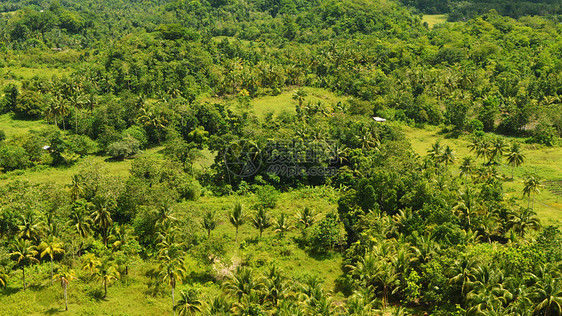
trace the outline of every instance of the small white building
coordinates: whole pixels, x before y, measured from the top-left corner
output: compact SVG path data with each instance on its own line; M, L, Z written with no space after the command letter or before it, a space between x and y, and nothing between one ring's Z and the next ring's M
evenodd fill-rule
M377 122L385 122L386 120L386 119L379 117L373 117L373 119Z

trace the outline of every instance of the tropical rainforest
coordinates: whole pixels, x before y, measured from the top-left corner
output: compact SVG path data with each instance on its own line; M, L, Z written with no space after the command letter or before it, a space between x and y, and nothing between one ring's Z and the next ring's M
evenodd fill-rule
M560 1L260 0L2 0L0 8L0 315L72 314L79 315L562 315L562 12Z

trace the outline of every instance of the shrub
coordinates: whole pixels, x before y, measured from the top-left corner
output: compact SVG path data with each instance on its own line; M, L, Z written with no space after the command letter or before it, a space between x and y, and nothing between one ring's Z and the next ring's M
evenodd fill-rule
M278 199L279 193L273 186L270 185L260 186L256 193L258 200L258 205L263 207L266 208L275 208Z
M122 137L125 138L128 136L135 138L139 143L140 148L145 148L148 144L148 138L146 134L146 131L141 127L137 125L133 125L127 129L122 132Z
M336 213L331 213L327 215L326 214L326 218L319 222L317 226L313 228L312 232L309 240L310 250L315 253L326 253L329 251L334 249L335 247L343 242L343 237L340 232L339 226Z
M26 168L29 164L29 158L26 152L22 147L17 146L5 145L0 146L0 167L7 171Z
M108 147L107 154L116 159L122 160L125 158L138 153L140 150L139 141L131 136L127 136L119 141L111 143Z

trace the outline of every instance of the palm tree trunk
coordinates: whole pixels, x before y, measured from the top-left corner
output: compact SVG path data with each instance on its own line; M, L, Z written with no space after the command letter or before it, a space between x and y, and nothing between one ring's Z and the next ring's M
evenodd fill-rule
M104 280L104 298L106 298L107 294L107 281Z
M65 310L68 311L67 296L67 284L63 281L64 298L65 302Z
M235 241L237 245L238 242L238 226L236 226L236 234Z
M383 308L386 309L387 305L387 299L388 301L387 294L387 286L386 283L383 287Z
M175 308L174 310L175 304L175 288L176 287L172 286L172 307L174 315L175 315Z
M51 281L51 285L53 285L53 258L54 257L50 256L50 265Z
M24 292L26 289L25 274L25 267L22 266L23 283Z
M514 178L514 166L512 165L511 179L513 180Z
M532 204L531 205L531 209L534 209L534 199L536 194L534 193L533 192Z

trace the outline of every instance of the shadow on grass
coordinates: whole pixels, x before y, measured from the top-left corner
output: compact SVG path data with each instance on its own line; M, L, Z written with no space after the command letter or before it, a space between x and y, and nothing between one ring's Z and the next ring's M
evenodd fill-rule
M23 290L23 288L17 287L6 286L0 290L0 294L8 296L17 293L21 290Z
M58 308L52 307L54 308L51 308L45 311L44 314L49 315L57 314L62 312L64 311Z

